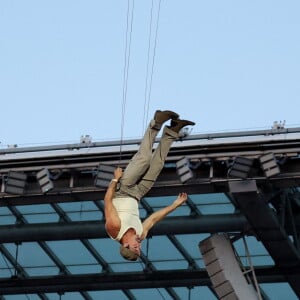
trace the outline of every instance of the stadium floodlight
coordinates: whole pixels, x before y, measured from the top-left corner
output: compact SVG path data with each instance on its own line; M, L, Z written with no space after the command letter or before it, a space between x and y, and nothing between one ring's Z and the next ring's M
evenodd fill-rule
M259 158L261 165L266 177L268 177L268 178L276 175L280 173L280 169L278 165L275 157L273 153L267 153Z
M114 175L114 173L115 167L110 165L100 164L99 165L97 171L96 177L94 183L94 184L96 187L107 188L110 182Z
M177 173L181 182L184 183L188 181L190 179L194 177L193 171L191 169L189 160L185 157L180 160L176 162L176 165Z
M24 194L25 189L27 181L27 176L26 174L21 172L9 171L9 172L7 175L5 183L5 190L4 188L5 193L21 195Z
M234 177L238 178L245 179L249 176L248 175L253 163L253 161L254 160L243 157L236 157L233 163L228 172L228 176L230 177Z
M37 171L36 177L39 184L43 193L46 193L54 188L54 185L52 180L51 179L51 175L48 169L44 168L43 169L38 172Z

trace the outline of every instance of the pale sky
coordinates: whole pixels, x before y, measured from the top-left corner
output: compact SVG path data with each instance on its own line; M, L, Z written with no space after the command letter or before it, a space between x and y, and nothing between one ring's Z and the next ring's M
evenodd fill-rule
M152 0L127 1L74 0L0 0L0 88L1 110L0 148L16 143L20 147L29 145L79 142L82 135L90 135L95 142L122 138L137 138L142 136L145 121L149 121L156 109L170 109L179 113L181 118L197 122L190 134L242 130L270 129L274 121L286 121L285 127L300 126L299 114L300 74L300 0L216 0L212 1L196 0L179 1L175 0ZM126 35L128 2L129 6L129 31L126 50ZM150 36L151 6L152 10L152 27ZM124 120L122 123L122 110L125 106ZM129 69L125 69L125 56L127 60ZM130 22L132 10L133 14L132 28ZM124 81L124 70L128 80Z

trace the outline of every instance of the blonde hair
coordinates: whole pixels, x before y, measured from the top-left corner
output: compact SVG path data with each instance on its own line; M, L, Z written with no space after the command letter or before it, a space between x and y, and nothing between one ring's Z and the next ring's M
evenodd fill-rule
M132 261L136 261L139 256L134 252L127 248L121 245L120 248L120 253L123 257L124 258L127 260Z

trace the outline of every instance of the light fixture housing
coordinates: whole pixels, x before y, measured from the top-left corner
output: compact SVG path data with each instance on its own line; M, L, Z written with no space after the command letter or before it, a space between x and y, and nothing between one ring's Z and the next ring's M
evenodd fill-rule
M228 176L230 177L234 177L238 178L245 179L248 177L250 170L253 164L253 160L248 158L242 157L236 157L233 163L228 172Z
M194 174L192 170L191 169L189 160L185 157L180 160L176 162L176 165L177 173L181 182L183 183L187 183L186 182L194 177Z
M9 172L7 175L5 185L5 190L4 188L5 193L21 195L24 194L27 182L27 174L21 172L9 171Z
M275 157L273 153L267 153L259 158L261 165L262 168L266 177L268 178L276 175L280 173L280 169L278 165Z
M47 168L43 168L43 169L38 172L37 171L36 177L39 184L43 193L46 193L54 188L54 185L52 180L51 179L51 175L48 169Z
M110 182L114 175L114 173L115 167L110 165L100 164L99 165L97 171L96 177L94 183L95 186L98 187L103 188L107 188Z

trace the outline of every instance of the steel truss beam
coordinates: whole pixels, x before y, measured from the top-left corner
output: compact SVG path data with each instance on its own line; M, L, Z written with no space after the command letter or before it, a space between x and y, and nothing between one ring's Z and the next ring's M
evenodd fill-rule
M69 187L69 181L59 179L57 183L60 187L60 188L43 195L41 192L30 193L22 195L13 195L2 193L0 191L0 206L9 206L40 204L69 202L90 201L98 201L104 199L105 189L97 188L93 185L92 178L87 182L82 179L77 180L84 182L84 186L78 187ZM225 177L211 178L206 174L204 178L200 176L184 184L180 183L176 173L176 169L172 168L173 169L164 169L161 175L154 186L147 195L149 197L175 196L184 191L191 195L196 194L225 193L229 192L228 183L240 180ZM299 168L297 173L290 173L280 174L273 178L256 177L252 178L256 180L258 187L264 190L268 190L271 185L273 189L288 189L291 187L300 187L300 158L294 166L295 167Z
M155 185L148 195L153 196L176 195L184 189L189 193L228 193L228 183L234 179L228 177L228 164L238 156L248 157L255 161L249 178L254 178L258 185L272 184L273 188L287 188L300 186L300 128L295 129L289 129L231 133L207 135L196 135L175 143L171 149L164 168ZM0 206L46 203L56 203L61 202L102 200L105 190L94 187L95 173L100 162L125 167L138 148L139 141L134 140L125 142L129 148L124 148L121 162L119 162L119 149L116 142L110 143L94 143L90 145L84 145L80 144L30 148L0 149L0 183L2 184L0 194ZM13 195L4 193L5 177L9 171L25 172L29 178L24 195ZM258 161L260 156L270 152L274 154L280 164L281 171L279 175L273 178L266 178ZM198 166L194 171L194 179L183 185L176 173L176 162L183 157L187 157L192 163L196 161ZM46 194L42 193L34 175L42 168L47 168L56 174L54 181L54 188ZM256 137L256 140L250 140L243 142L237 138L251 137ZM89 151L84 150L89 147Z

